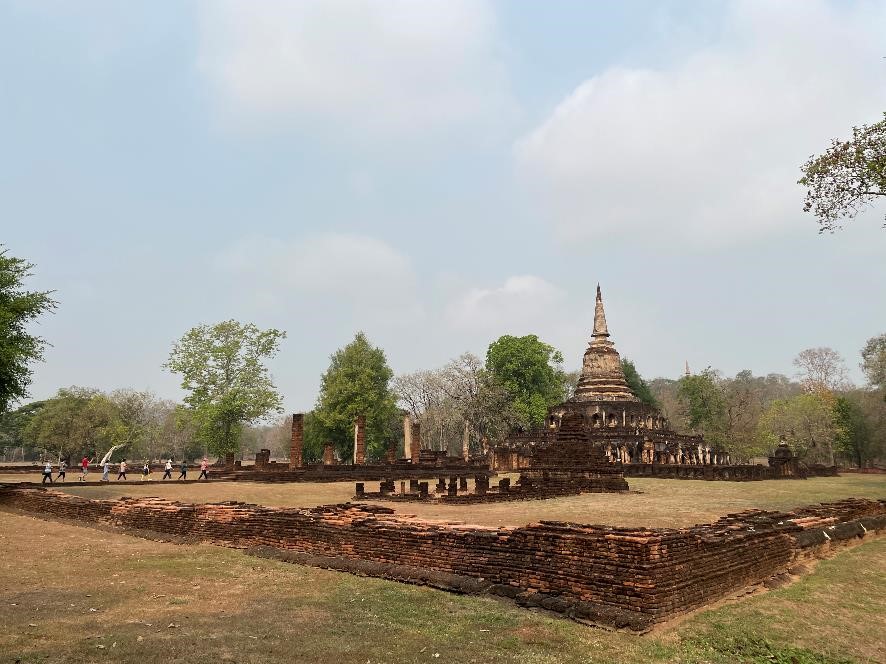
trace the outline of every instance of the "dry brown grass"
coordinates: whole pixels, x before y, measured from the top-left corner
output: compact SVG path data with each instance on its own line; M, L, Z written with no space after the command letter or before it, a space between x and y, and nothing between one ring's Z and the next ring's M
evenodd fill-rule
M821 563L814 573L790 587L703 612L647 637L601 631L485 597L458 596L433 590L255 558L231 549L152 542L121 534L0 512L0 662L131 662L141 664L296 661L326 663L457 662L461 664L507 662L628 664L633 662L706 663L743 662L813 664L886 661L886 539L872 541Z
M886 475L848 474L840 477L793 480L749 482L715 482L684 480L662 480L638 478L629 480L632 494L591 494L540 501L526 501L464 506L385 502L400 512L430 518L468 522L484 525L520 525L539 520L557 520L614 525L658 527L680 527L709 522L727 513L753 508L768 509L788 509L802 505L851 497L886 498ZM97 487L78 487L76 480L57 487L74 494L95 498L155 495L188 502L205 502L232 500L275 506L311 506L353 500L354 483L311 483L265 484L241 482L170 484L164 486L158 481L147 482L143 485L110 485ZM366 487L375 490L375 482Z

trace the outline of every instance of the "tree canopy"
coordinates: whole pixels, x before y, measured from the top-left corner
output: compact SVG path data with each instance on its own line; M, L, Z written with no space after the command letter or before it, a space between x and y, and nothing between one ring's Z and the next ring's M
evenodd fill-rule
M76 457L83 454L91 458L99 456L113 444L113 430L118 421L114 406L106 396L97 390L86 388L72 387L60 390L56 396L44 402L42 406L30 420L25 429L25 436L39 448L59 458Z
M645 404L655 407L659 405L648 384L639 374L633 362L626 358L622 358L621 363L626 381L632 392Z
M56 303L50 296L50 291L29 291L24 289L24 280L33 275L31 271L34 265L22 259L10 256L5 248L0 253L0 414L7 412L13 403L28 396L28 391L31 381L31 363L42 360L46 341L40 337L29 333L27 327L42 314L55 308Z
M191 409L199 434L211 452L220 455L238 451L243 425L261 420L273 412L282 412L282 400L263 361L276 355L285 333L275 329L261 330L253 324L229 320L213 325L203 325L192 328L175 344L165 365L169 370L182 376L181 387L189 392L184 401Z
M487 351L486 367L511 396L513 408L526 426L539 426L544 422L549 407L565 399L566 377L561 367L563 360L562 354L551 346L543 342L535 335L519 337L506 335L491 343Z
M864 208L876 200L886 196L886 113L884 119L876 123L852 128L852 138L846 141L834 139L828 149L819 156L812 155L802 167L803 176L798 182L807 188L804 210L812 213L817 217L821 232L831 232L840 228L842 219L852 219Z
M372 346L363 332L358 332L352 342L332 354L329 367L322 377L320 391L314 413L325 437L333 443L343 459L353 459L354 433L354 420L359 415L365 416L367 452L372 457L382 456L388 442L397 429L398 412L395 395L391 388L393 373L388 365L384 351L380 348Z
M861 353L862 360L861 367L870 385L879 389L886 390L886 333L868 339Z

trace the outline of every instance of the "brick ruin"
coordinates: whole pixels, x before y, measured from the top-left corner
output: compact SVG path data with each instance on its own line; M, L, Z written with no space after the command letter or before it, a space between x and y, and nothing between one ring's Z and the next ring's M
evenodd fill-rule
M777 479L836 474L834 469L807 468L784 444L770 458L770 467L732 464L727 451L710 446L702 436L679 434L670 429L668 420L654 407L641 402L627 384L619 354L610 338L600 288L598 284L592 338L584 355L581 373L574 395L565 402L550 408L544 426L533 430L513 433L491 451L490 467L498 472L521 471L532 466L534 457L556 444L562 424L568 420L571 428L583 428L591 445L600 448L609 463L623 465L623 473L630 477L654 476L659 478L741 480Z
M427 483L411 481L407 490L405 482L401 482L399 493L393 480L381 481L378 492L369 493L365 491L365 483L360 482L356 484L355 500L432 501L456 504L470 504L522 500L537 500L585 493L626 492L629 488L622 472L622 464L608 462L599 446L593 445L580 420L567 416L555 433L555 438L550 445L541 450L530 460L529 467L522 471L515 485L511 485L510 478L502 478L496 487L490 488L488 475L475 475L473 494L468 492L467 478L453 474L448 478L441 473L435 489L431 490Z
M803 570L803 562L886 530L886 501L852 499L782 512L753 510L724 517L714 523L679 529L626 528L547 521L516 527L483 527L397 515L385 507L356 504L330 505L307 509L266 507L241 503L187 504L156 498L92 500L47 489L0 485L0 506L48 518L70 519L80 524L101 524L137 534L159 533L190 542L206 542L287 560L462 592L491 593L514 599L520 605L542 607L581 621L642 632L657 624L748 588Z
M295 413L292 417L290 455L288 462L278 463L270 460L270 450L263 449L256 453L255 464L249 467L233 462L215 470L212 475L215 480L270 482L291 482L314 481L326 482L347 481L381 481L433 479L442 475L464 478L480 476L486 479L496 474L484 463L473 462L460 457L447 456L445 452L421 448L421 425L408 417L404 417L404 430L409 432L405 442L404 456L398 458L396 441L391 441L382 460L368 463L366 452L366 421L363 415L354 418L354 450L351 463L344 463L337 458L331 441L324 446L322 461L318 463L304 463L304 413Z

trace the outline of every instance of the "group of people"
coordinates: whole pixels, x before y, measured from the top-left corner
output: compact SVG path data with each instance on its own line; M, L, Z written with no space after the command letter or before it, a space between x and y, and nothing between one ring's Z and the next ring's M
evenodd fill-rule
M66 478L66 472L68 465L67 460L61 460L58 465L58 476L53 481L53 466L51 460L46 460L43 470L42 483L58 481L64 482ZM175 464L173 458L168 458L165 463L162 480L172 479L172 471ZM128 464L124 458L118 465L118 471L117 480L127 480ZM85 482L89 471L89 459L84 456L80 464L82 470L78 481ZM110 482L111 462L106 460L102 465L102 482ZM200 474L197 480L204 479L208 480L208 460L205 456L200 463ZM145 460L142 468L141 477L142 481L149 480L152 472L149 461ZM187 480L188 464L183 459L179 465L180 473L177 480Z

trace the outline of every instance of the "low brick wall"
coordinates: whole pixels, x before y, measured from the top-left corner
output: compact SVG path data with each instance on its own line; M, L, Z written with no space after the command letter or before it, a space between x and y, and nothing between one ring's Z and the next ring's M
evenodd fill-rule
M789 513L752 511L726 517L714 523L686 529L623 528L556 522L540 522L521 527L484 527L398 516L390 508L358 504L331 505L308 509L274 508L239 503L185 504L157 498L91 500L52 490L1 485L0 506L87 523L158 532L231 547L275 551L309 563L463 591L469 587L514 598L519 604L542 606L580 620L643 631L655 623L723 597L788 569L798 559L841 541L851 541L886 528L886 502L853 499L805 508Z

